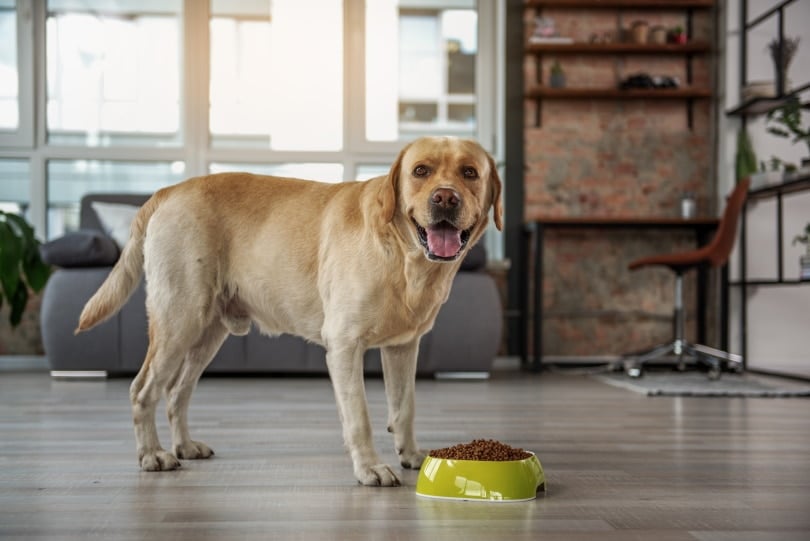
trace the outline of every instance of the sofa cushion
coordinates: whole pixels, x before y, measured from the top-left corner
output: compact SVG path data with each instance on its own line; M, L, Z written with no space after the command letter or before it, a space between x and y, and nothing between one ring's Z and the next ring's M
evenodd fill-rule
M461 264L460 271L477 271L485 268L487 261L487 253L482 241L471 247Z
M104 230L115 242L120 250L123 248L129 238L131 224L139 209L137 206L131 205L94 201L91 204L98 217L101 224Z
M75 267L110 266L115 263L119 255L119 249L111 238L98 231L90 230L79 230L43 244L40 247L40 253L42 258L46 263L64 268Z

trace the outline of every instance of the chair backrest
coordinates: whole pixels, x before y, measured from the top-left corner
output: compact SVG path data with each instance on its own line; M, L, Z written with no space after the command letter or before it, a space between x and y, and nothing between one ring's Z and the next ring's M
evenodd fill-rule
M729 257L735 241L738 221L747 196L750 184L750 178L741 179L727 199L727 204L715 235L708 247L708 258L712 266L716 267L724 265L727 261Z

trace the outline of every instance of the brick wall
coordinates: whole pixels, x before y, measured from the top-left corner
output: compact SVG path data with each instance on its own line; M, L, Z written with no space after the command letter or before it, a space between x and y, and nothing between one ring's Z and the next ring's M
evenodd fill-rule
M680 195L687 190L697 195L698 213L714 215L712 110L710 100L694 101L692 130L688 129L686 101L626 100L544 100L541 104L525 100L525 219L530 220L541 216L634 215L678 216ZM641 349L670 339L673 284L671 273L664 269L643 269L629 273L627 263L640 256L692 247L691 235L660 231L638 232L577 231L548 234L545 256L544 354L577 356L617 354ZM582 55L558 55L569 87L611 87L624 77L643 71L653 75L670 75L686 81L685 57ZM668 27L685 24L683 15L677 13L625 12L620 21L615 10L544 9L543 14L554 19L561 34L573 37L575 41L588 41L591 34L620 33L619 27L640 19ZM693 79L697 85L710 86L711 62L708 57L693 59ZM710 12L696 14L693 37L712 42ZM694 275L687 280L688 336L694 340ZM525 86L535 85L537 65L534 56L524 56ZM545 82L555 55L544 55L541 66ZM525 10L525 31L530 34L533 23L533 10ZM537 106L542 107L542 126L534 126Z

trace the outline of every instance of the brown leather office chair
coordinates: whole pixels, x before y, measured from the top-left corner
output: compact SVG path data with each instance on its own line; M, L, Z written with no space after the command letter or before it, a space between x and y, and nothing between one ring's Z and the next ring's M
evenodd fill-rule
M720 376L723 361L730 368L738 371L742 369L742 357L737 355L699 344L693 344L687 341L684 335L683 274L688 270L702 266L720 267L726 264L735 241L738 220L748 192L750 180L746 178L740 181L728 197L727 204L712 242L690 251L654 255L630 262L628 269L633 270L650 266L666 266L675 273L675 302L673 318L674 328L674 337L672 341L653 348L645 352L626 356L624 366L628 374L633 377L640 377L643 373L643 365L649 361L664 357L677 356L679 369L684 367L684 356L687 355L709 365L709 377L715 379Z

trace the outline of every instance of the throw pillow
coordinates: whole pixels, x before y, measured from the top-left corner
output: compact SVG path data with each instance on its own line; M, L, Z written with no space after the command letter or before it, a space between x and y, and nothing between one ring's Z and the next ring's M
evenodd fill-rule
M44 262L61 267L111 266L115 263L119 255L119 249L111 238L98 231L89 229L72 232L54 240L45 243L40 246L40 254Z
M120 250L122 250L130 235L130 228L133 220L139 209L139 207L131 205L100 202L91 202L92 209L94 209L104 230L115 242Z

